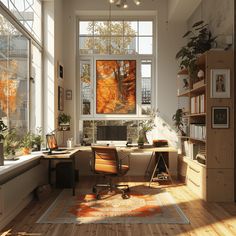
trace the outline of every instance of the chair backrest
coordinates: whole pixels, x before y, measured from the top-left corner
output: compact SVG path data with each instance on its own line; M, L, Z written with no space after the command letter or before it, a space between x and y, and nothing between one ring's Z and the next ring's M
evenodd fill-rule
M118 174L119 170L119 163L118 154L116 148L112 147L97 146L95 147L91 147L92 149L94 161L93 164L94 164L94 168L95 173L108 174Z

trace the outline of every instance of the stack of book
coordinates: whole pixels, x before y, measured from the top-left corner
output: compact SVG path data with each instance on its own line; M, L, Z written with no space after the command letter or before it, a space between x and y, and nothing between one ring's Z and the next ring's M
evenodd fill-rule
M186 157L187 157L193 160L195 159L197 154L198 154L198 145L196 145L196 144L189 141L184 141L184 149Z
M206 138L206 125L204 124L190 124L190 137L193 138L201 140L205 140Z
M206 108L205 103L206 103L205 94L203 94L193 97L191 97L191 114L205 113L206 112Z

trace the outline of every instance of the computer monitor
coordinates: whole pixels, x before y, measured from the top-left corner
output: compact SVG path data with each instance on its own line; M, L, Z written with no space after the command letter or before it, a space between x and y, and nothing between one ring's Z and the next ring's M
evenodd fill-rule
M97 143L102 143L100 142L109 143L114 143L122 141L125 145L127 141L127 126L98 126L97 129Z
M55 134L48 134L46 135L47 147L51 150L57 150L58 148L57 140L56 139Z

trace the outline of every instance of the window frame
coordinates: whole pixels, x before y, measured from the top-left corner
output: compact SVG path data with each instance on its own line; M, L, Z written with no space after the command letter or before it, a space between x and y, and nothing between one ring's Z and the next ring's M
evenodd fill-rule
M28 118L27 127L27 131L28 131L32 128L31 125L31 112L30 108L31 98L30 100L31 94L30 83L32 83L32 69L33 65L32 60L32 45L33 45L38 48L41 54L41 63L42 61L41 70L41 77L42 87L44 86L43 83L43 52L42 54L43 48L42 43L40 43L34 35L26 28L25 27L16 17L4 4L4 3L0 2L0 14L1 14L29 41L28 46L29 53L27 67L28 67L27 80L27 120ZM42 120L42 125L43 123L43 112L44 114L43 108L41 112ZM41 100L43 100L43 94L41 94ZM43 11L43 6L41 9L42 13ZM34 127L35 130L38 127ZM42 24L42 19L41 21L41 26Z
M77 88L79 92L78 100L79 106L77 106L77 112L79 119L77 120L124 120L122 119L131 120L131 119L138 120L148 116L142 113L142 106L141 73L141 62L144 60L150 60L152 68L151 69L151 78L152 76L151 85L151 108L155 108L157 104L156 100L155 102L156 84L157 82L155 78L157 73L154 68L156 64L156 21L155 17L119 17L121 16L115 17L115 16L110 20L115 21L123 20L121 21L152 21L153 25L152 34L152 54L112 54L108 55L100 54L80 54L79 43L80 45L79 24L80 21L108 21L102 17L93 17L89 18L85 17L77 17L77 69ZM96 114L96 60L136 60L136 114ZM82 106L82 97L80 83L80 63L85 60L91 60L91 72L92 90L93 98L92 102L91 107L93 107L92 111L90 115L84 115L81 108Z

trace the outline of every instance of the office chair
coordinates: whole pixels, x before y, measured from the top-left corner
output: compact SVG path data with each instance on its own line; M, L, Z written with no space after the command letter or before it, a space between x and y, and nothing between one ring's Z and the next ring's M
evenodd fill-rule
M92 170L93 170L95 174L101 175L108 179L108 182L104 184L98 184L98 183L93 186L93 192L96 193L96 197L97 199L101 199L101 198L100 194L105 190L112 191L121 192L123 200L129 198L128 191L129 193L129 186L126 184L113 184L112 182L112 178L115 177L119 177L125 175L128 171L130 166L121 164L121 160L119 160L118 155L116 148L112 147L96 146L98 147L91 147L92 149L93 155L93 159ZM98 188L103 188L99 191L98 192Z

